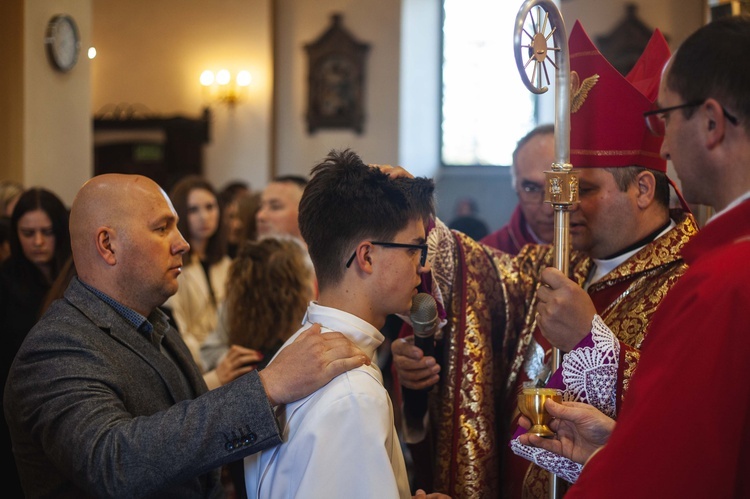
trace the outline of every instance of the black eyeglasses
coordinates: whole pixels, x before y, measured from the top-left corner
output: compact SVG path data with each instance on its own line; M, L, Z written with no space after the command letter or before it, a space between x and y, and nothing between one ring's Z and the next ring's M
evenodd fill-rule
M643 113L646 124L650 132L657 137L663 137L665 134L665 118L668 113L675 110L692 107L696 107L702 105L706 99L698 101L694 101L680 105L663 108L654 109ZM727 120L734 125L738 125L738 119L729 113L723 106L722 111Z
M420 266L424 267L426 263L428 247L426 244L416 244L398 243L390 242L368 241L373 245L377 245L389 248L402 248L417 249L421 251L420 260ZM347 262L346 267L348 269L356 256L356 250Z

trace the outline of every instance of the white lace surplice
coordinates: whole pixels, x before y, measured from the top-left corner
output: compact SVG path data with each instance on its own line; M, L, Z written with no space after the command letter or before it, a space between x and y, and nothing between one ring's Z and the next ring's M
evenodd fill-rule
M620 346L618 340L597 314L592 322L592 332L576 348L565 355L560 368L553 376L547 386L564 389L563 400L588 403L612 418L616 415L616 386ZM513 452L568 481L574 483L580 474L583 466L559 455L534 447L521 445L517 437L523 431L518 431L510 444Z

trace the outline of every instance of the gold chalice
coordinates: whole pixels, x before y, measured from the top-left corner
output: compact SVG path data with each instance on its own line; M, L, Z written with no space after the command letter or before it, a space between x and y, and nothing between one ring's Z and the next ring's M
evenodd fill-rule
M531 420L532 426L527 432L542 437L551 437L555 434L548 426L552 418L545 409L545 404L547 400L551 399L559 403L562 403L562 391L557 389L549 388L524 388L518 399L518 406L521 413Z

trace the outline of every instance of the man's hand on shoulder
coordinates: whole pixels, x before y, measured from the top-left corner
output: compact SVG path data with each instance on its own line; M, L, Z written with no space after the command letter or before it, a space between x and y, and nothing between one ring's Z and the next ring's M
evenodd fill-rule
M370 365L370 359L348 339L343 334L336 332L321 334L320 324L316 324L299 335L297 339L281 351L270 365L259 373L271 405L285 404L298 400L316 391L338 375L365 364Z

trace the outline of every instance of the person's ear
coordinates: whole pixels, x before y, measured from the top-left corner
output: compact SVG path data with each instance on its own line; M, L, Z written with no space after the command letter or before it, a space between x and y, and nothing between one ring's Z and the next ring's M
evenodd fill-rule
M373 246L367 241L362 241L357 247L355 251L355 259L354 264L364 272L370 274L373 272L372 257L372 250Z
M648 170L644 170L637 175L636 180L636 184L638 191L636 202L638 207L643 209L649 206L654 201L656 188L656 179L654 174Z
M721 104L713 98L708 98L701 108L705 116L704 120L705 124L705 144L707 148L712 149L719 145L723 140L726 129L726 119Z
M113 245L113 240L115 237L114 230L109 227L101 227L97 229L96 238L96 249L98 253L108 265L115 265L117 262L117 258L115 253L115 249Z

